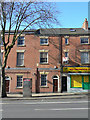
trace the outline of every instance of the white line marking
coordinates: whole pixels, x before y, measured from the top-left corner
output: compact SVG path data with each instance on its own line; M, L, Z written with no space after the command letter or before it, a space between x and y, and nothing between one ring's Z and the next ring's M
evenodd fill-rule
M75 101L63 102L44 102L40 101L42 102L28 102L16 103L12 102L14 103L0 103L1 104L21 104L25 105L23 104L27 105L25 104L29 105L30 103L30 105L41 104L65 104L76 103L74 104L80 103L78 104L86 103L90 102L90 101Z
M37 111L43 111L41 110L46 111L47 110L52 111L56 111L69 110L88 110L88 108L63 108L59 109L33 109Z
M0 109L0 113L1 112L4 110Z
M75 103L88 103L88 101L72 101L70 102L41 102L29 103L23 103L26 104L62 104Z

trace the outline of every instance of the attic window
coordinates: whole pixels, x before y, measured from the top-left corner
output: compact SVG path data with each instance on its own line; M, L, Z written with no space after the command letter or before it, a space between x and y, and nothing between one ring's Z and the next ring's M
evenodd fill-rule
M70 29L70 32L75 32L77 30L73 29Z

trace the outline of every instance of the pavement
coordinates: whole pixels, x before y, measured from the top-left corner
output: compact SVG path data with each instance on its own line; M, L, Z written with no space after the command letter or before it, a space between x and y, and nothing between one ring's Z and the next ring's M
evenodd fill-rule
M23 94L9 94L11 93L7 94L7 97L5 98L0 98L3 100L33 100L46 99L69 99L82 98L88 98L89 97L89 93L87 92L81 92L79 93L37 93L39 94L35 93L37 94L33 93L32 92L32 96L28 97L23 97Z

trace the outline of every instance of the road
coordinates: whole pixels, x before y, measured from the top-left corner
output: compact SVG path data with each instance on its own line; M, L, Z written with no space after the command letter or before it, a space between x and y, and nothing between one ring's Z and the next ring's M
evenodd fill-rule
M2 104L2 116L4 118L88 118L88 99L51 99L47 100L25 100L27 101L23 100L7 101L2 101L2 103L1 102L0 104Z

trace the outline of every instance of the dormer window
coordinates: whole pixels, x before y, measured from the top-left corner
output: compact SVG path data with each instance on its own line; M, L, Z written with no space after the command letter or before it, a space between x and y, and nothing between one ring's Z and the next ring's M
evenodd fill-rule
M73 29L70 29L70 32L75 32L77 30Z

